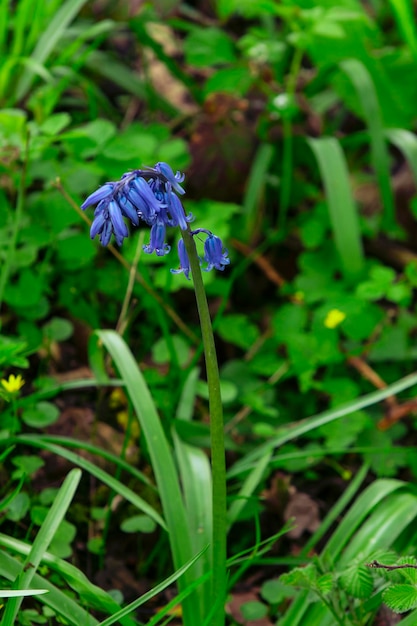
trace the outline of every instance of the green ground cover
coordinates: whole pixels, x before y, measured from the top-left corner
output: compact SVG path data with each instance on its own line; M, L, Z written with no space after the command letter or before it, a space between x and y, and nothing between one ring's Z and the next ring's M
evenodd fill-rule
M417 32L412 1L248 0L125 2L70 0L0 0L0 570L1 624L141 625L358 626L399 623L411 626L417 622L416 356L417 216ZM82 212L80 206L99 188L99 192Z

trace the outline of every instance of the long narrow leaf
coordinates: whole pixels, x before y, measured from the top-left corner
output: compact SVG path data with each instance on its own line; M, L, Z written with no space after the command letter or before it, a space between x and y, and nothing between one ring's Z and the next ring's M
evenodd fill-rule
M124 382L147 442L152 465L160 495L166 523L168 528L174 562L177 569L183 566L192 556L191 542L189 537L186 513L179 483L178 475L173 456L164 432L150 392L129 348L120 336L115 331L105 330L96 333L110 354ZM183 607L185 623L191 624L198 614L198 598L192 594L185 602ZM193 578L193 571L191 567L179 581L180 588L184 589Z
M184 496L185 505L192 548L194 553L201 551L206 545L212 545L213 539L212 516L212 477L210 463L207 456L201 449L184 442L173 428L173 437ZM210 600L211 580L207 574L213 569L212 550L206 550L194 567L196 579L204 577L204 582L196 591L200 606L200 615L207 615L210 609ZM194 410L199 369L194 367L188 375L183 388L176 412L177 421L191 422Z
M200 449L183 442L175 432L173 433L176 455L178 461L183 489L192 548L194 552L201 551L206 545L212 545L213 538L212 531L212 484L211 467L206 454ZM210 597L211 581L207 580L196 592L199 597L200 615L206 615L210 607ZM203 555L194 568L195 577L201 577L212 569L212 551L210 550Z
M353 197L350 183L348 170L343 152L337 139L329 137L318 139L309 139L308 142L314 153L318 163L325 190L330 219L334 236L336 248L340 257L344 274L353 277L363 271L364 259L356 204Z
M83 601L88 603L93 608L113 614L120 610L120 605L107 592L93 584L88 579L80 570L70 563L45 551L41 562L47 565L61 576L71 588L75 590ZM30 553L31 546L19 540L4 534L0 533L0 546L9 550L26 556ZM122 626L133 626L134 622L129 618L125 617L121 622Z
M228 511L228 530L229 532L247 502L248 498L250 498L260 482L269 463L273 452L269 450L266 452L246 478L241 487L237 495L237 497L232 503Z
M259 205L266 182L266 177L274 152L272 144L261 144L255 156L251 169L247 185L243 203L243 211L245 216L246 230L247 237L251 238L254 229L259 219Z
M81 8L86 2L86 0L66 0L55 15L39 40L31 56L32 60L38 64L43 64L48 58L70 23L77 14ZM34 76L32 68L27 66L18 84L16 91L16 99L19 100L25 96L30 88Z
M405 40L414 56L417 57L417 31L415 22L415 18L412 1L408 0L389 0L396 20Z
M342 62L340 66L352 83L360 100L364 116L369 132L371 144L371 160L376 173L383 206L383 224L386 229L393 229L395 225L395 209L390 177L389 159L384 132L382 115L375 86L369 71L362 62L356 59L349 59Z
M417 496L412 493L402 491L398 491L385 500L380 503L369 517L365 523L363 523L349 543L339 561L339 566L343 567L349 564L359 554L368 554L378 549L387 549L391 547L406 527L414 522L417 515Z
M163 528L166 529L166 525L164 521L155 509L139 496L125 485L93 463L84 458L79 455L69 451L64 448L51 443L45 439L35 436L26 435L15 438L21 442L39 448L45 449L66 459L85 470L112 489L144 513L150 517Z
M35 573L33 580L33 586L45 588L49 593L39 596L39 601L52 609L68 623L72 626L96 626L99 622L93 617L75 601L56 587L46 579ZM0 576L7 580L13 581L18 575L21 570L21 561L18 561L3 551L0 551Z
M0 590L0 598L21 597L27 597L32 596L41 595L49 591L45 589L34 589L32 590L21 590L17 591L13 590Z
M161 583L155 586L155 587L111 617L101 622L99 626L110 626L142 605L150 599L154 597L173 583L190 570L195 563L200 559L202 554L205 551L201 551L170 576Z
M333 561L338 557L343 549L350 540L356 531L379 503L385 500L394 493L405 486L404 482L392 479L382 479L371 484L359 497L344 517L342 521L331 537L323 551L322 556L327 559Z
M86 451L114 464L121 469L129 473L135 478L146 485L151 490L156 491L156 489L148 477L121 457L114 454L104 449L87 442L63 436L43 435L23 435L33 441L46 442L62 446L65 448L74 448ZM19 435L16 440L17 441L21 440L20 439Z
M397 149L401 151L407 160L413 174L416 185L417 183L417 138L415 134L404 129L388 129L386 132L386 136L390 142L394 144Z
M413 373L395 382L381 390L375 391L335 408L323 412L313 417L310 417L294 423L280 429L277 435L255 449L246 455L235 464L228 473L229 478L249 470L256 461L267 451L280 446L287 442L295 439L304 434L353 412L375 404L385 399L417 384L417 374Z
M45 552L53 538L58 527L64 518L68 508L72 500L81 477L81 470L75 469L70 472L64 481L56 496L54 501L34 541L30 551L22 565L21 573L16 582L17 589L25 589L30 587L32 580ZM8 600L3 618L3 624L13 624L22 601L21 597Z
M305 557L316 546L318 542L329 530L339 516L356 494L361 486L366 477L369 468L367 465L363 465L356 474L342 495L323 520L318 528L304 547L301 554ZM348 526L351 530L352 525Z

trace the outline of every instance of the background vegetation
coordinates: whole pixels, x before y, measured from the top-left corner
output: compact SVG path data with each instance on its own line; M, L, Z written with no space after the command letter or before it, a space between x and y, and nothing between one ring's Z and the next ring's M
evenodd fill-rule
M212 564L204 550L211 535L197 532L210 518L209 418L201 342L192 284L169 271L175 262L141 254L150 233L139 227L120 248L103 248L89 237L87 219L77 208L95 188L131 169L164 161L186 174L184 207L223 239L232 262L223 273L204 274L214 325L222 382L228 474L228 623L264 626L395 624L416 624L417 580L413 567L392 571L367 567L366 563L415 564L417 499L416 392L417 180L417 35L413 1L251 0L120 2L73 0L0 0L0 420L0 572L2 589L48 589L37 598L7 600L1 624L186 624L195 610L210 624L204 587ZM193 560L178 572L183 537L190 532ZM165 526L184 499L182 525L170 530L172 561ZM187 598L181 618L174 582L182 574L178 592ZM151 442L156 427L167 448ZM123 616L119 609L140 598Z

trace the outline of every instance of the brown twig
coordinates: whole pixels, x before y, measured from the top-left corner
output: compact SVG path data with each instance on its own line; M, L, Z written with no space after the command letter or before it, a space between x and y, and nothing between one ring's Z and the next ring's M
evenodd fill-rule
M415 564L390 565L386 565L381 563L376 560L373 561L365 564L367 567L371 568L380 569L384 569L390 571L396 570L399 569L404 569L408 568L417 569L417 565Z
M389 408L384 418L380 420L378 424L378 428L383 431L388 429L397 422L407 416L411 413L417 411L417 398L415 398L396 405Z
M246 257L252 257L254 263L262 269L269 280L281 288L286 284L286 280L281 276L264 256L244 243L236 239L232 239L231 244Z
M385 389L388 385L371 366L365 361L361 357L355 356L351 356L347 358L347 362L359 372L361 376L370 382L378 389ZM397 406L397 401L395 396L390 396L385 399L385 403L389 408L393 408Z

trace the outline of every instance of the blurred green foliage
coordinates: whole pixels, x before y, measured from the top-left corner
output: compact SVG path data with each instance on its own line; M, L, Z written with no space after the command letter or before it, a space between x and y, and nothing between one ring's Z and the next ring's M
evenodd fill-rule
M417 148L415 103L417 98L417 33L411 0L370 1L219 0L215 3L145 2L138 9L128 3L90 3L80 0L0 2L0 364L2 420L2 523L7 534L15 523L29 540L33 526L41 526L51 502L36 483L45 461L10 438L55 427L66 402L52 375L87 366L87 336L97 328L118 328L141 365L168 436L199 447L208 447L207 389L199 369L201 354L193 295L186 280L170 274L170 263L140 255L141 244L150 234L134 231L116 257L89 239L88 229L76 208L93 189L133 168L165 161L187 174L185 207L225 241L233 264L222 274L204 276L212 307L221 368L229 463L249 455L294 423L350 402L409 374L415 369L417 324L415 289L417 284L416 213ZM412 510L417 466L413 453L417 387L305 432L303 440L285 442L254 484L250 496L264 489L276 469L308 489L333 476L341 491L364 462L378 491L384 479L402 478L409 497L403 504L408 525L384 546L409 555L415 547ZM315 562L262 589L262 607L256 601L242 609L244 619L258 619L267 612L282 624L370 624L381 603L383 582L364 569L364 537L348 564ZM95 502L80 505L58 531L51 550L57 557L69 557L77 524L87 525L87 508L107 511L86 543L102 567L112 522L111 494L98 492ZM130 437L132 407L123 396L117 409L104 391L94 426L108 422L127 439L118 451L124 460ZM242 538L230 534L231 557L253 545L253 529L265 509L249 501L239 512ZM123 533L152 533L155 522L130 505L114 516ZM386 592L384 598L393 609L415 608L415 581L407 581L413 588L404 600ZM137 569L162 578L170 568L166 558L156 573L146 549ZM346 593L354 606L367 605L355 622L344 619ZM140 468L149 470L149 446L140 432ZM78 404L92 406L85 378L76 389ZM6 381L21 370L26 385L9 394ZM321 608L308 609L307 595L295 590L306 584ZM246 478L240 474L230 486L231 502ZM21 613L20 623L42 623L43 617ZM366 512L375 531L378 512L370 505ZM153 542L154 553L164 554L165 537ZM323 617L329 593L338 605ZM386 496L386 515L394 515L395 501ZM325 513L332 511L333 500L322 505ZM290 563L284 547L279 557ZM184 412L194 420L180 420Z

